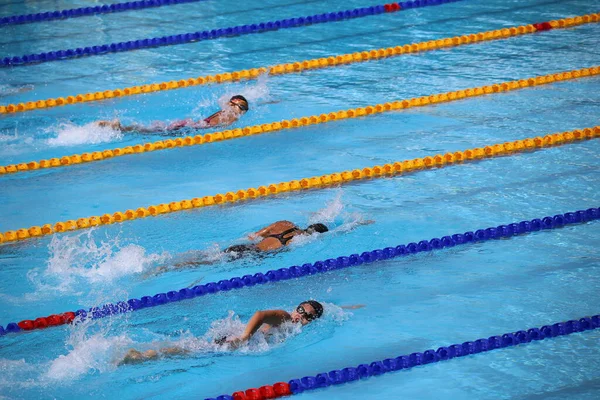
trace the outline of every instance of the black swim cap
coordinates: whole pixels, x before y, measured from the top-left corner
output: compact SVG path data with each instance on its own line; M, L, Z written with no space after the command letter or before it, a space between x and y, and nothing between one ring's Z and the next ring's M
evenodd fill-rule
M308 300L303 302L300 304L308 304L312 306L315 311L316 315L316 318L320 318L322 316L323 312L323 307L318 301L312 300Z
M249 104L247 100L244 96L240 95L234 95L230 100L230 101L235 100L241 100L245 102L246 104L246 105L244 109L246 111L250 110L249 109Z
M316 224L309 225L306 230L307 231L310 233L316 232L320 233L324 233L328 231L329 229L324 224L320 223L316 223Z

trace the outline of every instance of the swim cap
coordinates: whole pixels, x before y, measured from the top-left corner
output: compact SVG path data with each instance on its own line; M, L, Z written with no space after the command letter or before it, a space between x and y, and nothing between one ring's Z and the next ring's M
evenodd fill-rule
M323 312L323 307L318 301L312 300L308 300L301 303L302 304L308 304L312 306L315 311L316 315L316 318L320 318L322 316Z
M306 231L307 231L310 233L316 232L321 233L327 232L329 230L324 224L320 223L315 223L317 224L313 224L307 227Z
M240 95L234 95L230 100L230 101L235 100L240 100L244 102L245 104L246 105L240 104L241 108L245 111L248 111L249 109L249 104L247 100L244 96Z

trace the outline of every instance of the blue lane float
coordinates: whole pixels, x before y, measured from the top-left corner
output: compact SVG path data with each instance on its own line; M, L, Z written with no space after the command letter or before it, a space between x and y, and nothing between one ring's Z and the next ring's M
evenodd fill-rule
M118 3L107 5L99 5L91 7L84 7L62 10L11 16L0 18L0 26L33 23L87 16L99 14L104 14L144 9L186 3L198 2L207 0L141 0L137 1Z
M290 392L295 395L303 392L351 382L396 371L409 369L414 367L495 350L518 345L600 328L600 314L590 317L584 317L579 319L517 331L438 348L437 350L431 349L386 359L316 374L288 381ZM215 398L208 398L204 400L232 399L236 398L236 394L232 395L222 395Z
M440 5L446 3L456 2L461 0L418 0L398 3L392 3L398 6L392 8L390 4L373 6L342 11L326 13L303 17L278 20L254 24L171 35L159 37L70 49L45 52L20 56L5 57L0 60L0 67L17 66L69 59L150 48L182 44L207 40L273 31L329 22L351 19L421 7Z
M157 294L153 296L145 296L139 299L134 298L114 304L110 303L101 306L77 310L75 322L82 321L87 318L98 319L117 314L125 313L202 296L264 284L292 279L394 258L467 244L522 235L537 231L561 228L568 225L578 224L600 219L600 208L590 208L589 209L550 216L461 233L390 247L315 262L249 275L227 279L187 288ZM10 323L4 330L0 325L0 336L6 333L22 331L17 323Z

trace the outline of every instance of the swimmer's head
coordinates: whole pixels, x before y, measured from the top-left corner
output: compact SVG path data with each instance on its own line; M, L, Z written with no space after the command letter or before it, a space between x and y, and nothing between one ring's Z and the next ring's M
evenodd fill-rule
M309 234L318 233L324 233L328 231L329 229L324 224L320 223L310 225L306 228L305 232Z
M248 102L244 96L240 95L235 95L230 99L229 104L233 107L234 107L238 108L241 113L245 113L249 110L249 106Z
M321 317L323 313L323 306L318 302L314 300L308 300L299 304L295 310L291 314L293 324L299 322L303 325L305 325L316 319Z

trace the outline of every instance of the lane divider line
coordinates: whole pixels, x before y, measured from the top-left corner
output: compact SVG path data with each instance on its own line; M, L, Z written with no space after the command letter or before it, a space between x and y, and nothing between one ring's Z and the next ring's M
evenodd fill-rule
M560 146L576 141L586 140L600 137L600 125L590 128L546 135L542 137L527 138L511 142L501 143L450 153L440 154L358 169L350 170L262 186L230 192L155 205L97 216L82 218L16 230L10 230L0 234L0 243L26 240L30 238L50 235L64 232L91 228L95 226L106 225L197 208L249 200L276 195L280 193L298 192L303 190L328 188L362 180L390 177L424 169L439 168L487 158L493 158L512 155L543 148Z
M10 25L24 24L49 21L54 20L61 20L78 17L119 12L130 11L187 3L203 1L206 0L139 0L137 1L100 5L92 7L84 7L54 11L27 14L10 16L0 18L0 27Z
M222 395L215 398L208 398L204 400L258 400L271 399L298 394L303 392L356 381L396 371L409 369L417 366L430 364L466 356L547 339L600 328L600 314L594 316L536 327L474 340L442 347L413 353L360 365L316 374L315 376L308 376L298 379L293 379L288 382L280 382L270 385L235 392L231 395Z
M116 157L205 144L260 134L331 122L338 120L364 117L376 114L423 106L460 100L467 98L510 91L562 81L598 75L600 71L600 66L522 79L517 81L509 81L449 92L390 102L328 113L285 120L240 128L209 133L201 135L182 137L138 144L121 148L107 149L103 151L88 152L23 163L0 166L0 175L50 168L62 167L106 160Z
M7 57L0 60L0 67L10 67L92 56L150 48L176 45L221 38L261 33L304 26L357 18L386 13L396 12L404 9L440 5L444 3L456 2L461 0L418 0L399 3L373 6L342 11L319 14L311 16L271 21L255 24L176 34L169 36L142 39L131 41L105 44L73 49L59 50L19 56Z
M501 39L554 29L570 28L574 26L591 23L597 23L600 19L600 13L596 13L523 26L519 26L457 36L387 48L371 49L350 53L294 62L278 64L270 67L262 67L216 74L148 84L144 85L78 94L74 96L51 98L44 100L35 100L23 103L0 105L0 114L7 114L52 108L65 105L99 101L116 98L176 89L200 85L216 84L256 79L263 74L280 75L300 73L304 71L334 67L411 54Z
M581 210L481 229L401 245L354 254L289 267L241 277L235 277L192 287L160 293L153 296L144 296L139 299L133 298L124 302L110 303L87 310L81 309L74 312L68 312L8 324L6 328L0 327L0 335L17 332L44 328L82 321L88 318L96 319L193 298L241 288L281 281L322 273L414 254L496 239L509 238L543 230L555 229L600 219L600 208L590 208L586 210Z

